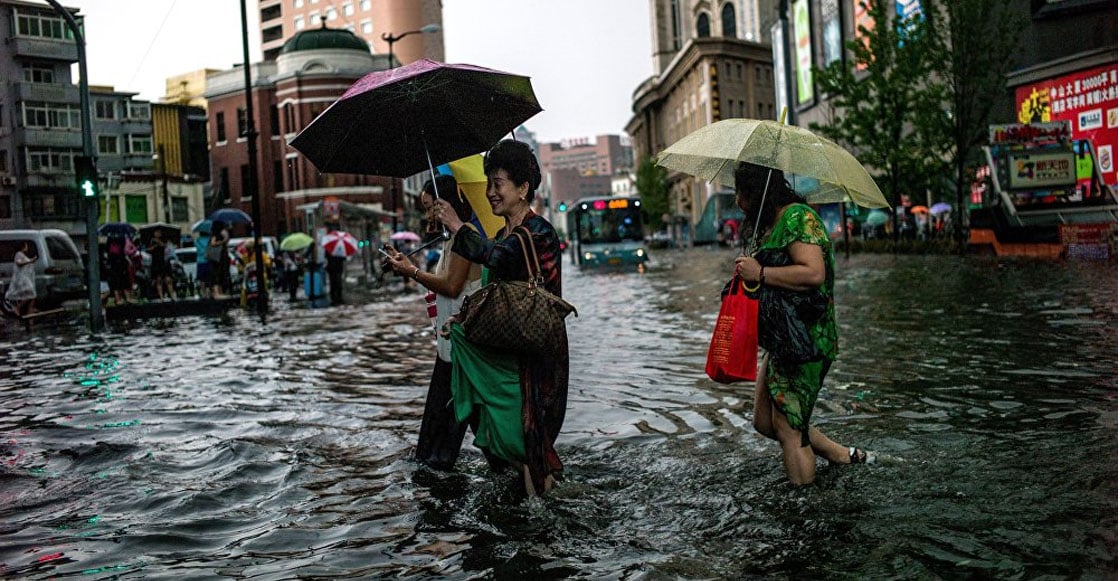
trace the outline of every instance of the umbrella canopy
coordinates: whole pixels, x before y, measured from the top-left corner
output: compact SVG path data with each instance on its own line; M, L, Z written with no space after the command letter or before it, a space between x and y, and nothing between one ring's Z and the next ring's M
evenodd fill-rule
M319 243L328 256L343 257L349 257L356 253L358 248L358 242L356 238L347 232L341 231L331 231L324 235Z
M466 64L448 64L422 59L402 67L370 73L357 81L336 101L291 140L290 145L302 153L322 172L349 173L403 177L485 150L541 110L527 77Z
M143 225L138 230L141 243L145 245L149 243L155 232L160 232L163 241L171 241L178 245L181 234L181 229L177 226L160 222Z
M660 154L657 163L663 167L733 187L735 167L742 161L818 180L823 184L806 198L811 203L832 203L849 201L865 207L890 207L882 193L862 164L840 146L803 128L783 124L773 121L735 118L721 121L704 127L679 140Z
M950 204L942 202L934 204L930 209L931 214L943 214L951 212L952 208Z
M191 231L204 234L210 234L212 227L212 221L207 219L202 219L192 225Z
M926 206L918 205L919 206L914 206L910 208L910 214L920 214L929 213L930 209Z
M98 227L98 234L104 236L111 237L115 236L128 237L132 237L137 234L137 230L135 226L125 222L109 222Z
M864 220L865 223L875 226L884 225L889 221L889 216L887 213L880 210L870 211Z
M295 232L285 237L279 246L282 251L298 251L306 249L314 243L314 239L310 236L301 232Z
M213 212L208 218L212 222L222 222L228 224L241 223L252 224L252 218L242 210L234 208L223 208Z
M390 236L390 240L397 241L405 241L418 242L422 239L418 234L408 231L403 231L394 233Z
M456 179L457 184L474 211L478 220L478 224L485 233L487 238L493 237L505 224L504 219L495 215L486 197L487 178L484 172L483 158L482 154L475 154L464 158L450 162L440 168L440 173L448 173Z

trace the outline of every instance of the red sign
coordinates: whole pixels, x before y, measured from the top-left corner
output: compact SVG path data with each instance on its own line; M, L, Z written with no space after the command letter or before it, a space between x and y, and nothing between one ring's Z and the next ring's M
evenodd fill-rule
M1088 140L1091 144L1090 152L1094 156L1099 171L1104 181L1115 188L1117 184L1117 177L1115 157L1117 153L1117 110L1118 106L1117 83L1117 68L1115 64L1096 67L1018 87L1015 96L1019 123L1069 121L1072 127L1072 139L1077 140Z

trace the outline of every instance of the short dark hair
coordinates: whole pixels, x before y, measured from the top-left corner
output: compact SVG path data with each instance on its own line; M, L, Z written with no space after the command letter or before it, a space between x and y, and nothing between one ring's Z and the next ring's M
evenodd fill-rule
M437 197L436 192L438 186L438 198L448 201L461 221L465 222L470 221L474 212L472 207L459 187L454 176L445 174L437 175L434 182L430 179L424 183L421 192Z
M528 182L527 202L532 202L535 196L535 192L541 183L541 172L539 164L533 151L526 143L510 139L504 139L492 147L487 153L484 160L484 173L488 176L501 169L505 170L517 187Z

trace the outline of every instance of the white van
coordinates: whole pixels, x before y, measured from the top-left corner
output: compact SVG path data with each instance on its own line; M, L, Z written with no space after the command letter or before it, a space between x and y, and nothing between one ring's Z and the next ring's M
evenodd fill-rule
M46 307L56 306L67 300L85 298L86 292L84 263L77 247L65 231L54 229L38 230L0 230L0 297L6 292L15 268L14 257L25 241L30 242L34 253L39 259L35 262L37 306Z

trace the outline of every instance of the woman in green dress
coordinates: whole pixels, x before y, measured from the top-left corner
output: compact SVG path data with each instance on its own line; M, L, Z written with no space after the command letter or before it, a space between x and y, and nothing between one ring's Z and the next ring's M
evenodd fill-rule
M806 362L781 361L774 353L766 353L759 368L755 397L753 425L758 432L780 443L784 467L793 485L808 485L815 479L815 454L833 463L866 463L874 460L866 451L836 443L810 424L811 415L826 374L837 355L837 332L834 304L834 260L830 238L820 216L794 192L780 171L741 162L735 173L737 203L745 214L743 228L753 230L757 219L758 232L746 231L743 236L751 235L758 245L753 256L738 256L735 269L743 278L748 287L762 286L801 292L819 291L828 302L823 315L814 321L807 322L808 332L819 353L817 359ZM766 254L785 253L789 258L783 266L761 263L755 258L762 251L771 251Z

